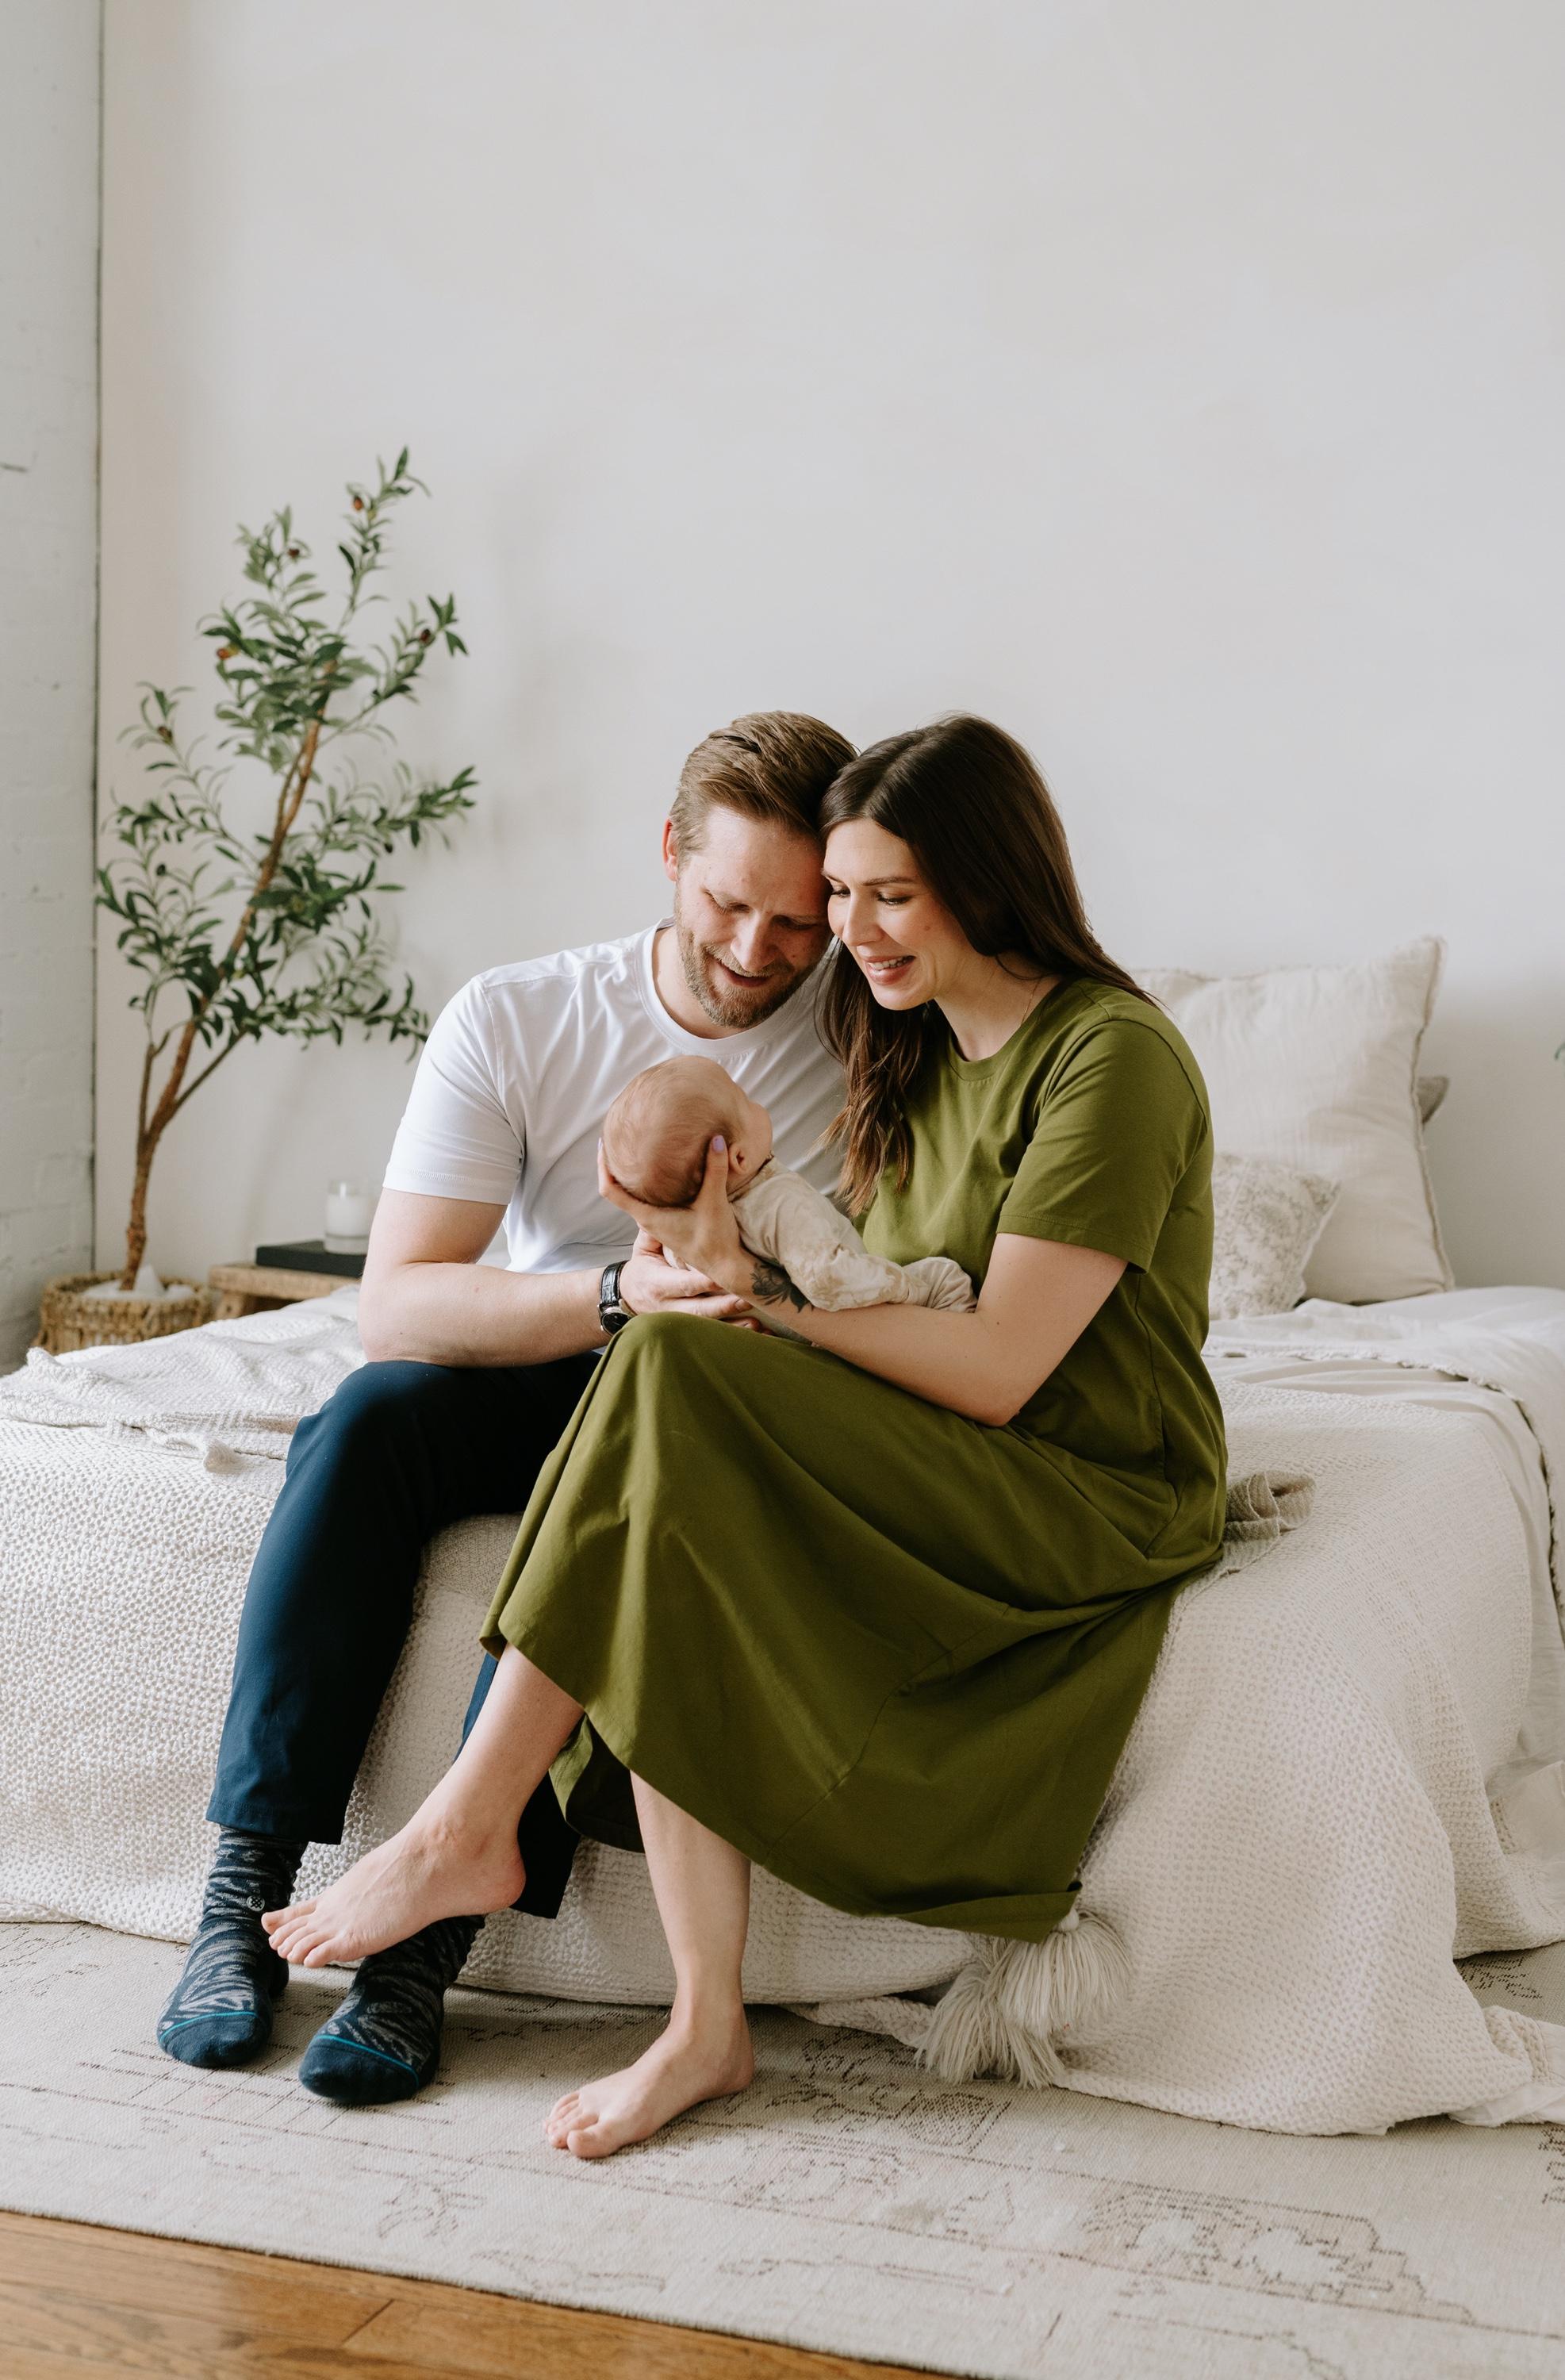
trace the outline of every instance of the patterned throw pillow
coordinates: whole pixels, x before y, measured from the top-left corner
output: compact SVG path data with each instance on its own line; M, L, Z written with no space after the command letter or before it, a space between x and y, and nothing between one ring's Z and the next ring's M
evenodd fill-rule
M1217 1151L1212 1163L1215 1231L1209 1310L1211 1321L1291 1310L1304 1297L1305 1262L1339 1196L1340 1184L1327 1176L1298 1172L1271 1161Z

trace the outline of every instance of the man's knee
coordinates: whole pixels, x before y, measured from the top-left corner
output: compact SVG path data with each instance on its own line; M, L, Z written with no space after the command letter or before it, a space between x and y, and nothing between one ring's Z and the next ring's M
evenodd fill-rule
M299 1423L290 1449L290 1469L297 1458L323 1456L337 1462L378 1461L439 1412L449 1397L449 1377L444 1367L410 1361L369 1362L346 1378L321 1408Z

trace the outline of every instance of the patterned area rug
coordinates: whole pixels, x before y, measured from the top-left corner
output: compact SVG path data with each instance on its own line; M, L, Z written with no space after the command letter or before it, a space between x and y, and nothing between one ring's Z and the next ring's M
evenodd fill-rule
M172 2064L152 2044L152 2022L181 1960L174 1947L77 1926L0 1925L0 2202L15 2209L443 2280L999 2380L1545 2380L1565 2370L1565 2126L1478 2131L1435 2120L1380 2138L1299 2139L1215 2127L1072 2093L936 2084L895 2045L764 2010L757 2017L758 2081L742 2098L698 2111L655 2142L602 2165L580 2165L540 2143L540 2117L565 2086L639 2053L654 2028L646 2015L459 1993L442 2082L405 2109L339 2113L298 2089L292 2068L343 1979L295 1978L269 2058L242 2076L205 2076ZM1565 1949L1471 1962L1480 1994L1557 2018L1565 2015Z

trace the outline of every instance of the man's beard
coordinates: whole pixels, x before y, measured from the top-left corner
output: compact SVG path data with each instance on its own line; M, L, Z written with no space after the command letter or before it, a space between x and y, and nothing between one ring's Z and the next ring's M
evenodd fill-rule
M709 1020L728 1030L743 1030L765 1021L785 1002L811 971L780 969L750 989L720 979L714 969L720 954L713 947L700 944L680 917L677 897L674 905L674 928L679 954L687 987Z

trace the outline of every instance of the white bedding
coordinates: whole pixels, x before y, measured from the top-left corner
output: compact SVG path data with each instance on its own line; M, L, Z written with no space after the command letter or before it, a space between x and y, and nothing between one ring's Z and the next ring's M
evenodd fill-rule
M1083 1907L1117 1927L1130 1958L1130 1989L1065 2048L1074 2086L1239 2123L1304 2131L1368 2130L1445 2110L1493 2117L1565 2112L1565 2034L1473 1999L1452 1957L1565 1937L1565 1894L1551 1858L1565 1806L1555 1788L1565 1658L1550 1588L1547 1477L1565 1481L1565 1292L1449 1292L1374 1309L1307 1305L1215 1333L1207 1353L1229 1414L1231 1467L1312 1473L1317 1503L1307 1525L1249 1572L1196 1586L1178 1600L1168 1643L1084 1864ZM230 1380L217 1411L73 1358L0 1383L0 1914L68 1916L179 1939L192 1928L206 1852L203 1807L248 1560L279 1482L287 1424L358 1360L348 1297L196 1334ZM318 1882L413 1807L451 1754L474 1660L474 1632L513 1531L504 1518L463 1524L431 1548L417 1623L358 1784L344 1847L310 1855ZM758 1876L751 1995L820 2002L916 2035L924 2011L883 1997L944 1982L966 1955L964 1939L892 1922L847 1920ZM577 1997L633 2000L666 1997L667 1971L641 1862L589 1846L556 1925L507 1916L485 1929L468 1980ZM1497 1828L1485 1786L1534 1778Z
M1491 1793L1500 1793L1537 1766L1565 1758L1565 1558L1556 1515L1565 1512L1565 1293L1536 1286L1498 1286L1457 1290L1358 1308L1314 1299L1289 1312L1216 1327L1205 1351L1214 1373L1253 1384L1288 1385L1353 1396L1387 1396L1467 1415L1486 1436L1507 1475L1527 1541L1534 1618L1530 1690L1516 1744L1488 1781ZM1488 1368L1503 1371L1512 1391L1478 1385ZM1418 1359L1441 1354L1454 1368L1437 1371Z
M1516 1743L1489 1779L1491 1791L1500 1791L1512 1772L1565 1757L1565 1634L1552 1576L1550 1500L1537 1439L1515 1399L1462 1378L1406 1363L1356 1360L1324 1352L1312 1356L1207 1343L1207 1361L1224 1389L1236 1385L1286 1387L1351 1398L1390 1399L1464 1416L1488 1446L1504 1476L1524 1535L1533 1620L1531 1688Z

